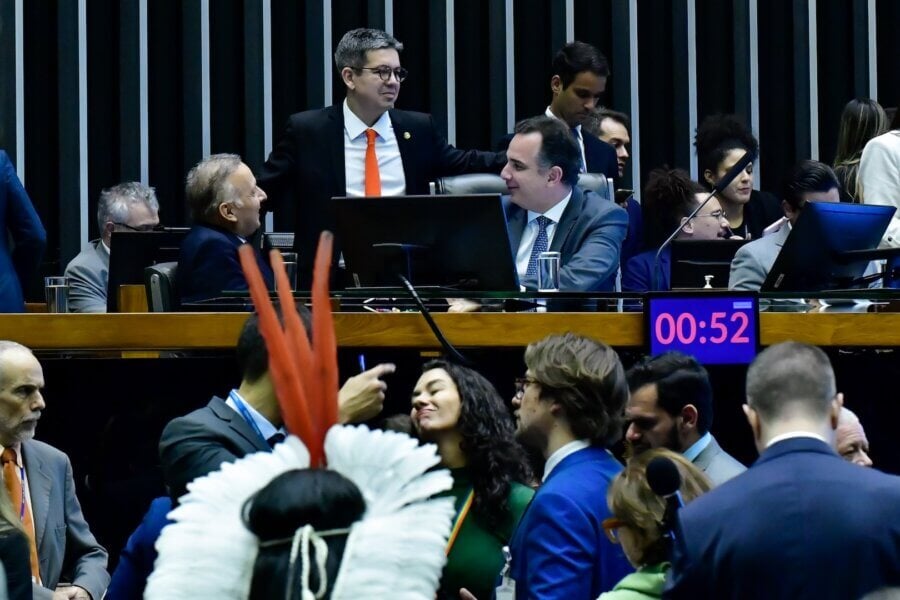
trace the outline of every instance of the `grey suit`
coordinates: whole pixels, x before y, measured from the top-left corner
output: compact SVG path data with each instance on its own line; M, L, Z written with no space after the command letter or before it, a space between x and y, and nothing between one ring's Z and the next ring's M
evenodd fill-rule
M107 292L109 261L109 253L103 245L100 240L92 240L88 247L83 250L66 266L65 276L69 277L69 312L98 313L104 313L107 309Z
M561 252L560 287L561 291L613 291L619 264L622 245L628 226L628 217L626 211L613 202L602 198L594 193L574 186L570 200L564 211L556 228L549 250ZM528 211L512 203L508 198L504 198L510 241L514 256L518 250L528 217ZM524 278L520 283L530 289L536 289L538 283Z
M164 478L173 499L177 499L185 493L187 484L220 468L224 462L233 462L248 454L260 451L270 452L271 448L238 413L231 409L221 398L213 397L207 406L171 421L165 428L161 437L159 449Z
M33 598L43 600L52 598L52 590L61 582L76 585L88 591L94 600L101 600L111 577L106 569L108 556L106 550L97 542L84 518L76 495L71 463L64 453L42 442L31 440L22 443L22 455L30 494L42 583L44 587L33 586Z
M785 242L791 230L786 222L778 231L742 246L736 253L731 265L729 280L729 289L739 290L758 291L765 280Z
M746 467L723 450L714 437L712 437L711 441L703 451L694 459L693 464L703 471L712 482L715 487L745 471Z

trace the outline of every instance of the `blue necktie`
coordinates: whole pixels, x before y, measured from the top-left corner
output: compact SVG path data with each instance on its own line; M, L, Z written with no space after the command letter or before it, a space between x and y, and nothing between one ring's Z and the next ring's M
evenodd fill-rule
M538 233L534 242L526 271L526 277L533 278L537 276L537 261L540 253L548 251L548 237L547 228L553 221L545 216L541 215L535 219L539 228Z
M579 168L581 173L586 172L586 166L584 162L583 154L581 148L581 140L577 126L570 129L571 130L577 146L579 155Z

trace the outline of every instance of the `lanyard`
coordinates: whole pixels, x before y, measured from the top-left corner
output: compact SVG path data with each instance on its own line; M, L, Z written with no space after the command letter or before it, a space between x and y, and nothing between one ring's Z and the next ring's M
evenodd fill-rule
M25 474L24 467L19 467L20 475L21 488L22 492L21 494L20 511L20 521L24 522L25 513L26 505L25 482Z
M474 490L471 489L465 502L459 512L457 516L446 547L445 554L449 556L466 517L471 507L474 496Z
M234 403L242 417L244 418L263 442L268 444L268 440L263 435L256 422L252 417L243 401L237 393L233 389L229 396Z

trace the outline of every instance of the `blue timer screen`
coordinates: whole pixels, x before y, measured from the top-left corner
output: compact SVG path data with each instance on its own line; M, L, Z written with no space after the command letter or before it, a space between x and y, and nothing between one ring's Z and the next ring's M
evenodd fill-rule
M755 358L759 344L758 305L756 297L739 295L691 294L693 295L649 296L645 302L646 326L650 352L654 355L669 351L678 351L693 355L701 364L748 364Z

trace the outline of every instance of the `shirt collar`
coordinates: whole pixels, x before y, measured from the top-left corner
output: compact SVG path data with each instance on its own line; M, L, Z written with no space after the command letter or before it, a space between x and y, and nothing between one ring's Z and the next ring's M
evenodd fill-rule
M590 447L590 443L586 440L575 440L561 447L551 454L546 461L545 466L544 473L542 481L546 481L552 470L562 462L567 457L576 452Z
M799 438L814 438L830 446L829 442L822 436L813 432L803 431L792 431L774 437L767 442L766 449L777 443L788 439Z
M250 404L240 396L237 390L232 390L233 395L239 399L258 428L263 437L267 440L273 435L278 432L283 432L282 429L277 428L265 417L260 413ZM234 403L230 395L226 402L230 407L238 412L238 414L242 414Z
M545 116L550 117L555 119L559 119L551 110L549 105L545 111ZM580 140L581 137L581 124L571 128L578 136Z
M20 468L24 468L22 453L21 442L12 445L11 447L16 453L16 466ZM0 455L7 448L1 445L0 445Z
M568 194L554 206L543 213L539 213L534 211L529 210L528 213L527 222L530 223L542 215L550 219L553 223L558 224L561 219L562 215L570 200L572 195L572 190L570 190Z
M350 109L346 99L344 99L343 106L344 126L350 140L354 140L363 134L370 127L360 120L358 116ZM378 136L385 140L388 136L388 134L392 129L392 125L388 111L385 111L371 127L377 132Z
M700 453L708 446L712 439L712 434L708 431L686 450L683 452L683 456L689 461L693 462Z

